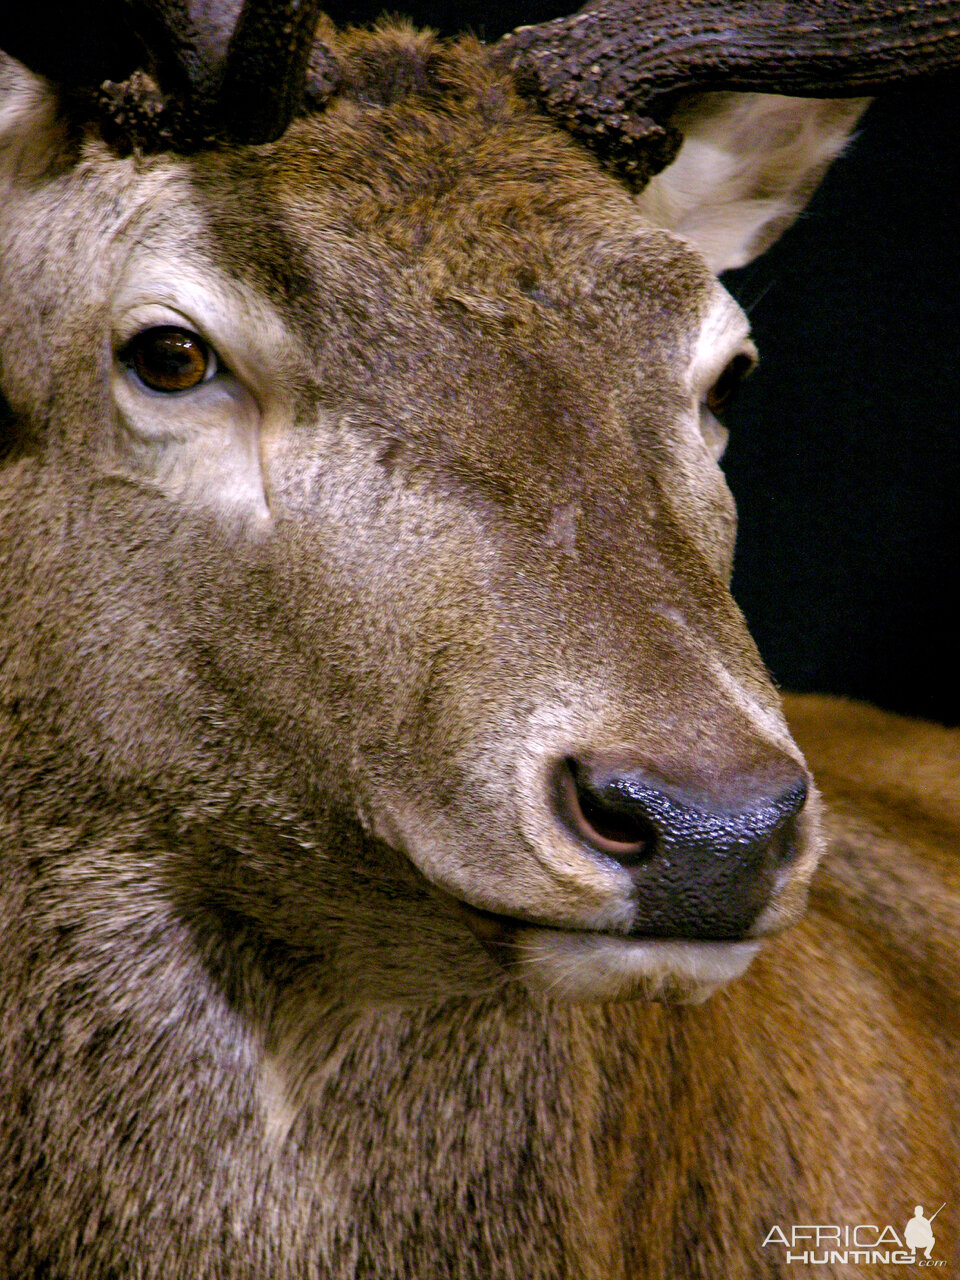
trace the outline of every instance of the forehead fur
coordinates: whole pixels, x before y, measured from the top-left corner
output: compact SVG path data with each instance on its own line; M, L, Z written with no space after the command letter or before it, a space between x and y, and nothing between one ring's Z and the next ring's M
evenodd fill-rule
M608 244L615 255L645 233L645 256L669 258L671 286L688 296L707 287L708 277L694 255L644 225L629 194L586 153L515 92L510 77L492 65L488 49L470 37L447 43L402 24L388 23L371 31L325 32L343 70L342 88L323 111L300 118L275 146L211 153L192 162L193 176L211 210L211 225L243 273L254 271L258 285L274 291L287 275L294 305L306 275L292 269L300 250L315 250L329 260L333 243L346 270L353 271L352 245L369 265L372 250L396 280L414 274L428 295L455 289L500 299L535 292L545 279L561 280L567 297L589 294L595 285L595 252Z

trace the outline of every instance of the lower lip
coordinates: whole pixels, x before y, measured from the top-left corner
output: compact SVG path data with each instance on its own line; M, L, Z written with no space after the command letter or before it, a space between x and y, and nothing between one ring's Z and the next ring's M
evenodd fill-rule
M760 948L760 941L700 941L677 939L630 938L587 930L550 928L478 910L460 903L460 911L469 927L497 960L524 977L528 984L572 1001L634 998L697 1003L744 973Z

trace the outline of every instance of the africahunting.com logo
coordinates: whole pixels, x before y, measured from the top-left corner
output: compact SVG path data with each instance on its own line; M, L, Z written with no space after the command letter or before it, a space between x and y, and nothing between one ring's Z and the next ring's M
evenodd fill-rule
M891 1225L859 1224L855 1225L815 1224L773 1225L763 1242L763 1247L786 1250L785 1262L809 1265L888 1264L922 1267L943 1267L946 1262L931 1257L936 1241L932 1224L945 1205L928 1217L919 1204L901 1232Z

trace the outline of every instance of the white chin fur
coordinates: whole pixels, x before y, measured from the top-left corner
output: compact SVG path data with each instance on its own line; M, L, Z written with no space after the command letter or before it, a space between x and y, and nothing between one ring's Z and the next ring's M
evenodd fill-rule
M656 1000L690 1004L702 1002L724 985L743 974L760 948L760 942L637 940L540 928L525 928L515 940L515 954L520 975L532 990L573 1003L618 999Z

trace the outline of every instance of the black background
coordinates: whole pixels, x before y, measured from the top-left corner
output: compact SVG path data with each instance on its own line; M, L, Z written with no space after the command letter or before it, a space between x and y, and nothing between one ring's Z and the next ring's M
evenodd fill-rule
M734 590L775 678L787 687L845 693L894 709L955 723L960 721L960 680L956 674L959 630L953 616L960 593L960 370L957 358L960 312L958 87L956 79L885 95L871 107L851 148L831 171L807 212L766 256L724 280L750 312L761 355L760 367L727 417L732 441L724 464L741 513ZM450 33L467 27L490 40L515 25L546 19L574 8L544 0L486 6L467 0L453 7L423 0L404 9L416 22ZM364 21L381 10L373 3L325 6L336 21Z
M750 312L763 363L729 416L731 441L725 466L740 509L740 535L734 589L764 656L777 677L790 687L848 693L889 707L955 723L960 719L957 604L960 593L960 405L960 248L957 237L960 154L957 112L960 95L954 82L898 94L874 102L849 153L832 169L808 212L766 256L724 280Z

